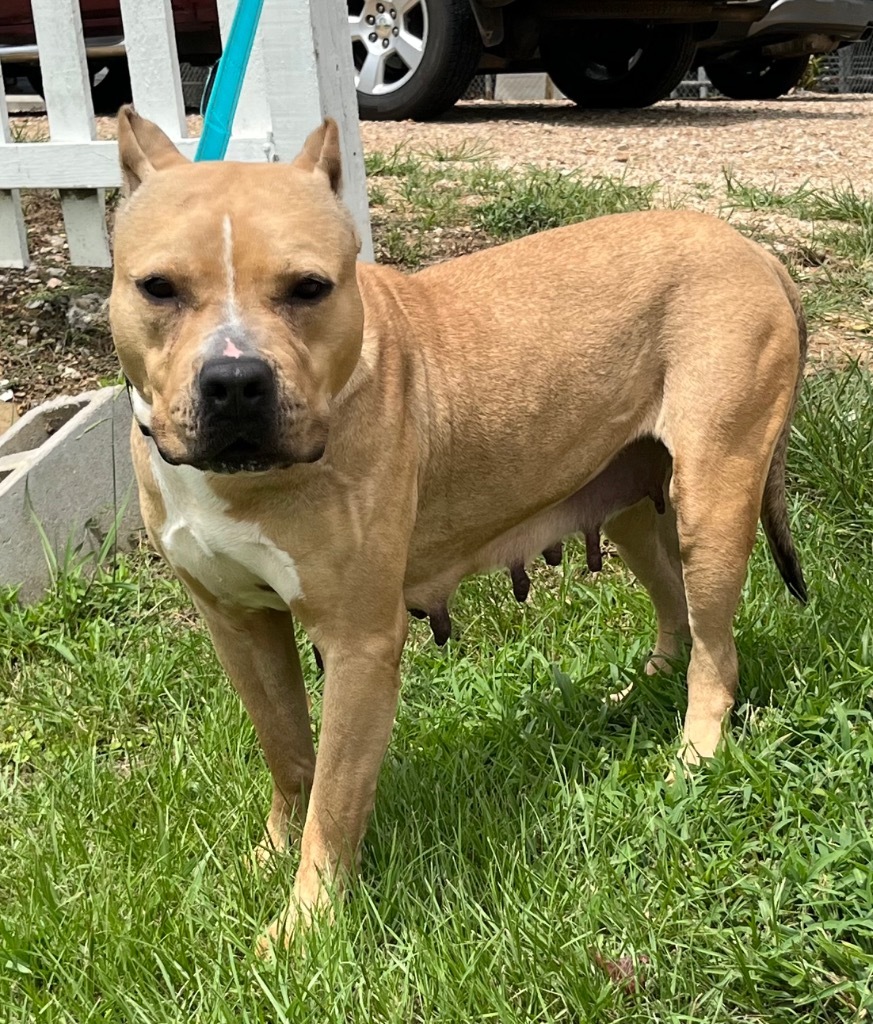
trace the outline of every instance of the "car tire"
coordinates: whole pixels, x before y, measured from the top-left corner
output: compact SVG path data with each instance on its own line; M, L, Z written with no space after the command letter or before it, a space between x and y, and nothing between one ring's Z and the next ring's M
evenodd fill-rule
M729 98L739 100L762 100L779 98L799 84L807 69L810 59L809 55L775 59L756 54L711 61L704 65L704 69L713 86Z
M92 83L99 73L105 68L107 73L101 77L99 82L91 88L94 111L96 115L109 115L114 116L123 104L131 102L132 96L131 84L126 60L113 58L102 62L89 63L88 68ZM35 93L44 97L42 72L39 65L27 65L22 67L22 76L27 78Z
M41 70L38 64L26 65L20 67L21 77L27 78L31 88L36 95L44 98L43 89L43 80ZM10 65L6 71L11 71L16 65Z
M477 68L481 51L481 38L469 0L399 0L395 5L388 0L347 0L354 58L359 112L364 120L432 119L450 109L465 92Z
M680 83L690 67L697 49L691 26L651 23L582 21L551 23L544 28L540 43L540 51L544 67L560 91L579 106L586 108L639 108L649 106L668 96Z
M121 106L132 101L132 89L129 71L126 58L112 58L103 61L89 62L89 72L92 82L91 94L95 115L116 115ZM104 68L106 72L96 84L92 84Z

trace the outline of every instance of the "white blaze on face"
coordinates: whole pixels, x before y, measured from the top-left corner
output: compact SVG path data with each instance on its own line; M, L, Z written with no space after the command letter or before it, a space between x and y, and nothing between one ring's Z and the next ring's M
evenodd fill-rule
M225 283L222 307L223 316L220 322L205 339L194 361L195 368L199 360L210 360L216 358L227 358L238 359L245 355L245 350L240 348L238 342L246 346L245 336L236 295L236 270L234 258L234 240L231 214L224 214L222 222L222 251L221 256L224 273Z
M239 323L239 315L236 303L235 286L235 269L233 255L233 235L231 218L229 214L225 214L223 221L223 253L226 276L226 315L229 324L236 327ZM223 353L238 358L241 353L231 342L228 343L237 351Z

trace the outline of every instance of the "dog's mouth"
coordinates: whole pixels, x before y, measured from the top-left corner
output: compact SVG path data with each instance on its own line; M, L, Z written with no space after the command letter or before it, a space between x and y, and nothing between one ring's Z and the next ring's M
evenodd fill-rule
M247 438L239 437L218 451L210 454L201 460L201 464L196 467L218 473L261 472L273 468L279 468L279 459L265 453L259 444Z
M311 463L319 461L324 453L324 445L299 455L267 449L261 444L241 435L220 448L211 448L207 451L196 450L186 457L179 458L170 456L157 445L157 449L163 460L172 466L188 465L199 470L220 474L259 473L288 468L299 463Z

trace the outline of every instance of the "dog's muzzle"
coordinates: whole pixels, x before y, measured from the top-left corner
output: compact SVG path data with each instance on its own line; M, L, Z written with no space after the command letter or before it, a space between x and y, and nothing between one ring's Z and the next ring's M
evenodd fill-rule
M196 382L196 404L198 412L197 442L191 460L196 467L216 472L256 471L272 468L284 460L279 457L279 395L275 372L268 362L258 357L243 356L238 358L222 357L209 359L203 364Z

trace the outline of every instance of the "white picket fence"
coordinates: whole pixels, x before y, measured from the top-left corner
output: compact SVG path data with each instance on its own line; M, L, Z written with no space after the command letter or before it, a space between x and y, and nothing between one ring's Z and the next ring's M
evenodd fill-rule
M49 126L49 142L14 142L10 132L5 101L0 102L0 267L22 267L28 264L27 229L19 189L59 189L71 262L77 265L110 266L110 250L106 223L104 190L121 185L115 141L97 141L78 0L32 0ZM344 158L344 198L356 218L363 241L362 258L372 259L366 189L345 0L265 0L260 27L240 99L226 159L256 161L293 159L307 134L328 114L339 122ZM192 158L198 141L188 137L170 0L119 0L135 108L157 124ZM228 33L237 0L217 0L222 38Z

